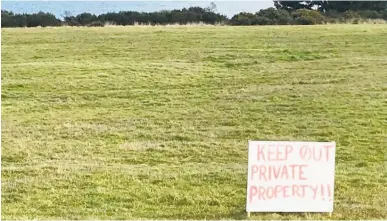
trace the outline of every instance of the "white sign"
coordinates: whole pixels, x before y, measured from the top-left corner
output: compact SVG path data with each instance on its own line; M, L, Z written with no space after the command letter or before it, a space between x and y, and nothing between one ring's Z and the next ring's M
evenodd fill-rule
M248 173L246 210L248 213L253 212L333 212L334 181L335 163L335 152L336 146L335 142L294 142L272 141L249 141L248 160Z

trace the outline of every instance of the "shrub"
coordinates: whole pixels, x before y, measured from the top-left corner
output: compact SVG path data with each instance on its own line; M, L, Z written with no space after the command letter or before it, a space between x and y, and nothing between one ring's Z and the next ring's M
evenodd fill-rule
M387 10L386 10L382 12L381 11L382 19L387 20Z
M280 25L284 25L291 24L292 20L292 17L291 17L289 12L285 10L280 10L282 9L278 10L277 11L277 16L276 23Z
M343 15L342 15L344 19L359 19L361 16L360 17L359 13L356 12L351 10L349 10L345 12L344 11Z
M105 25L105 23L101 21L94 21L89 24L87 25L90 27L104 27Z
M274 8L270 8L266 9L263 9L256 13L256 17L261 17L266 18L265 22L267 21L269 22L265 24L278 25L283 25L290 24L292 19L288 11L284 10L281 9L277 10Z
M259 16L257 16L254 20L254 24L259 25L266 25L270 24L271 21L269 21L271 20L265 17Z
M355 18L357 19L352 20L352 24L359 24L360 22L360 18Z
M323 14L327 17L333 19L339 19L341 17L341 13L334 9L331 9L327 11Z
M77 15L75 18L75 19L80 25L84 26L88 25L97 20L97 16L90 13L84 13Z
M67 23L67 25L72 26L81 26L81 25L78 21L74 20L70 21Z
M252 25L255 18L254 14L245 12L242 12L238 14L233 16L230 22L231 25Z
M303 17L299 17L294 20L294 24L299 25L312 25L316 24L315 20L309 16L301 16Z
M369 10L365 10L363 11L359 11L359 13L362 18L375 19L381 19L383 18L383 14L378 12L378 11Z
M319 11L303 9L300 9L293 12L292 15L294 19L294 24L301 25L307 25L322 24L326 23L326 19Z

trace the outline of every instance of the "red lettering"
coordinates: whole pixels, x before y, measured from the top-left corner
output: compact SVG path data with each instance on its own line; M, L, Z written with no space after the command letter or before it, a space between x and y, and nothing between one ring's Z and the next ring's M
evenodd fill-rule
M277 145L276 158L277 161L281 161L285 159L283 158L281 158L282 152L280 150L280 146L282 145Z
M257 160L260 161L283 161L287 160L289 155L293 152L293 148L291 145L277 144L272 144L267 146L261 145L257 145Z
M309 187L312 189L313 193L313 199L316 199L318 188L318 186L315 187L311 186Z
M268 187L266 191L266 196L267 194L268 199L270 199L274 198L274 191L273 187ZM269 193L270 191L270 195Z
M333 146L329 145L331 146L324 146L326 153L326 161L329 161L329 155L330 157L329 152L330 148L333 148Z
M321 184L321 195L323 200L325 200L325 196L324 191L325 193L324 189L324 185L322 184Z
M306 145L304 145L300 148L299 153L300 157L304 160L310 160L319 161L323 160L324 151L325 149L325 160L329 162L330 150L332 148L334 147L331 145L325 146L321 148L315 147L317 146L310 147Z
M312 197L313 199L317 199L317 194L321 195L323 199L332 200L333 196L332 192L330 185L299 185L295 184L293 185L279 185L263 187L264 186L251 186L249 190L249 196L250 204L254 199L259 200L269 200L279 198L287 198L291 197L304 198L308 196Z
M265 195L265 188L260 186L258 190L259 190L259 199L260 201L262 197L263 200L266 200Z
M288 186L284 186L283 189L283 194L284 198L287 198L291 196L289 195L287 195L288 188L291 188Z
M321 161L322 157L322 150L321 148L317 148L315 147L311 150L313 150L313 159L316 161Z
M256 179L256 174L259 174L259 180L267 181L272 179L276 180L280 179L284 180L288 180L290 179L295 180L299 179L300 180L306 180L305 174L305 168L309 166L305 164L303 165L259 165L261 166L253 165L251 168L251 179L252 181L255 177Z
M274 146L273 145L269 145L268 154L268 161L276 161L276 158L272 156L276 155L274 154L276 153L272 151L274 150L272 150Z
M306 145L305 145L300 148L300 152L299 153L302 159L305 160L309 160L311 156L310 150L308 146Z
M278 186L275 186L274 191L274 195L276 199L280 194L282 191L283 187L280 185L276 185Z
M262 160L265 161L265 156L263 151L264 147L265 146L262 146L258 145L257 156L257 160L260 161Z
M253 198L257 193L257 189L256 186L251 186L250 189L250 204L252 202Z
M299 191L299 186L297 185L293 185L292 188L292 192L293 194L291 195L296 196L296 194L300 197L301 197L298 191Z
M332 195L331 191L331 187L328 183L327 187L328 197L329 202L330 201L332 201Z
M303 168L309 166L307 165L289 165L289 166L291 169L292 175L292 179L306 180L305 176L304 178L303 176L304 172ZM297 168L298 170L297 176L296 174Z
M261 165L260 168L260 174L259 172L260 176L260 180L264 180L267 181L268 180L266 176L266 167Z
M253 165L252 168L251 176L251 180L255 179L254 178L254 174L258 172L258 166L257 165Z
M279 168L277 170L274 166L273 171L274 175L273 173L275 179L278 179L279 178L280 170L281 172L281 167L277 167Z
M299 166L297 165L289 165L290 169L291 167L292 174L292 178L294 181L295 177L295 167Z
M289 174L288 173L287 166L283 166L283 168L281 176L282 179L285 179L284 176L286 176L286 179L289 179L289 175L288 177Z
M305 197L306 195L306 188L310 186L306 185L300 185L300 186L302 189L302 193L301 197Z
M268 180L271 180L272 166L268 165L267 166L267 176Z
M290 145L286 145L285 150L285 160L287 160L289 155L289 154L293 152L293 147Z
M305 180L308 179L303 176L304 174L304 170L302 170L306 167L308 167L308 165L300 165L299 168L300 166L298 179L301 180Z

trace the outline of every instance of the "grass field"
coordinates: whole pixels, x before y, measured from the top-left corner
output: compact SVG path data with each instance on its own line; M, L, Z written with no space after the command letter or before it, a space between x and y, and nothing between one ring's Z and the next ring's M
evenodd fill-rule
M320 26L214 27L202 26L73 28L44 28L2 29L2 219L246 219L245 202L247 171L247 140L260 140L337 141L334 213L330 216L322 213L253 213L251 219L387 219L387 27L383 25L322 25Z

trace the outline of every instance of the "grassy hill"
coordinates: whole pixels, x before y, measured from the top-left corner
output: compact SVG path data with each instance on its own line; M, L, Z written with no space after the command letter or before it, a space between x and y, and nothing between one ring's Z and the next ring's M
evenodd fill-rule
M332 25L324 26L211 27L202 26L73 28L60 28L2 29L2 219L246 219L245 206L247 170L247 140L260 140L337 141L334 213L330 218L328 214L298 213L291 214L271 213L253 213L251 219L387 219L387 211L387 29L385 25Z

